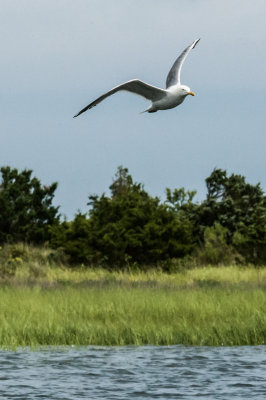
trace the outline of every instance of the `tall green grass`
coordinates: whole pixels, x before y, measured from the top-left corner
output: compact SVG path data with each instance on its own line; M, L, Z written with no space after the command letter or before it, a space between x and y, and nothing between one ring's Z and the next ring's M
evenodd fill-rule
M44 290L40 288L6 288L0 288L0 346L5 347L52 345L170 345L174 344L222 346L229 345L257 345L266 343L266 292L261 289L240 290L212 288L173 290L145 288L125 288L115 287L103 290L99 288L73 288L69 287L55 290Z
M53 345L141 345L145 344L158 345L184 344L189 345L251 345L266 344L266 268L227 266L213 267L209 266L185 270L169 274L158 269L114 271L111 272L100 268L69 268L64 265L64 256L56 251L45 248L32 248L23 244L4 246L0 251L0 347Z

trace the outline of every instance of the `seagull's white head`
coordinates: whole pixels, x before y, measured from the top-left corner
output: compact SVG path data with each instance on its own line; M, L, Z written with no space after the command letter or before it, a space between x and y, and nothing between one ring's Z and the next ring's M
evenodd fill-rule
M188 86L184 85L180 85L180 89L181 95L185 96L184 97L188 95L195 96L195 93L191 91L191 90Z

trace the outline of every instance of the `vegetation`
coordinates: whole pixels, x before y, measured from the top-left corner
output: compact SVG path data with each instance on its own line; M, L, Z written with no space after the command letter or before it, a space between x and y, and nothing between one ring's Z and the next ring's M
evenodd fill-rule
M173 344L208 345L241 345L266 344L266 321L265 317L266 295L266 268L260 268L237 266L214 266L185 269L170 274L159 269L110 270L99 268L68 268L64 263L65 255L57 250L33 247L21 244L5 245L0 251L0 262L7 269L0 277L0 347L13 348L20 346L61 345L108 345L141 344L168 345Z
M110 187L111 197L104 195L100 196L89 196L90 204L89 218L85 215L77 214L74 221L52 228L52 237L51 242L53 246L63 248L70 256L72 262L80 262L88 264L106 265L115 268L135 263L139 265L150 264L177 257L182 257L191 252L194 245L191 222L182 218L171 208L160 202L159 198L153 198L144 190L143 185L133 182L126 169L120 167L117 172L116 179Z
M246 262L262 263L266 260L266 198L259 184L253 185L246 183L243 176L233 174L228 177L225 171L216 168L206 180L207 190L207 198L198 208L195 217L196 226L200 235L202 235L206 226L213 226L218 223L227 229L227 243L231 245L245 258Z
M61 290L43 290L38 287L31 288L0 288L1 299L0 318L0 346L5 347L50 345L140 345L144 344L157 345L183 344L188 345L257 345L266 343L266 320L265 315L266 295L264 290L256 289L235 291L231 289L210 288L173 290L161 288L128 288L110 286L104 290L97 288L79 288L67 287Z
M209 266L181 269L170 274L162 269L154 268L150 268L115 270L99 268L87 268L82 266L70 269L66 263L64 252L47 248L32 247L19 242L19 244L7 245L0 249L0 263L2 267L2 273L0 276L0 286L19 287L38 286L42 288L57 288L81 286L89 288L98 287L103 288L108 287L139 288L151 288L172 289L176 290L185 289L198 289L204 287L227 289L230 288L235 290L244 289L262 289L266 287L266 268L261 267L256 269L251 266Z
M49 239L49 226L59 223L58 208L52 206L52 202L57 185L55 182L49 186L42 186L40 182L36 177L32 178L32 170L24 170L20 172L16 169L12 169L9 167L1 167L2 181L0 185L0 243L22 241L37 243L43 243Z
M166 188L166 201L151 197L144 189L142 184L134 183L126 168L119 167L110 189L111 195L89 196L89 214L77 214L73 221L57 224L51 228L51 245L55 248L61 248L69 255L71 264L81 263L97 265L114 269L133 265L142 266L148 264L162 266L169 270L190 264L192 258L195 265L207 264L250 263L261 265L266 262L266 198L259 184L255 185L248 184L243 176L233 174L228 177L226 171L215 169L206 180L207 190L206 199L201 204L193 202L195 191L187 191L183 188L171 190Z
M127 169L120 166L110 187L110 194L89 196L88 213L77 213L73 221L61 220L58 210L52 203L57 183L45 186L28 170L19 171L8 167L1 168L2 180L0 184L0 245L22 242L52 247L55 252L63 253L70 267L81 265L114 269L157 267L169 272L202 265L247 264L262 265L266 263L266 198L259 184L255 185L248 184L243 176L233 174L228 177L226 171L216 168L206 180L207 192L206 199L200 203L194 202L195 191L187 191L183 188L171 190L167 187L165 201L149 195L142 184L134 182ZM0 268L0 274L9 269L5 266Z
M201 203L194 203L195 192L182 188L171 190L166 188L166 201L150 196L145 190L142 184L134 182L127 169L119 167L110 189L110 195L89 196L89 212L85 214L77 213L73 221L61 220L57 209L52 203L57 184L45 186L27 170L21 172L4 166L0 186L0 347L52 345L104 345L145 344L236 345L266 344L266 320L265 316L266 296L266 268L261 267L266 261L266 198L260 186L247 184L244 177L237 175L227 176L226 171L215 169L207 180L207 198Z

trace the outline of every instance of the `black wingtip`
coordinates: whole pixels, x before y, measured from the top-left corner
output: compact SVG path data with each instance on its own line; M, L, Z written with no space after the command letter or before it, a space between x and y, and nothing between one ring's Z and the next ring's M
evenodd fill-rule
M82 110L75 115L72 117L74 118L78 117L82 112Z
M194 44L192 48L193 50L194 48L200 40L202 38L197 38L199 39L196 39Z

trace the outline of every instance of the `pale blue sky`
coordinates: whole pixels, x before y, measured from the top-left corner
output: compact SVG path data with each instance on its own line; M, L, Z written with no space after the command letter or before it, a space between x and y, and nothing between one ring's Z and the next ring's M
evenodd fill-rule
M266 115L265 111L266 75L266 0L189 0L55 0L2 0L0 13L1 83L0 131L1 139L1 165L32 169L45 185L57 180L59 184L54 204L61 205L60 211L71 219L78 208L85 212L88 194L100 194L108 189L118 165L128 167L135 180L144 184L149 193L164 198L165 188L183 187L197 190L199 201L205 197L205 179L215 167L245 175L250 183L260 182L266 191ZM129 79L139 78L151 84L164 87L167 74L174 61L183 49L199 36L202 40L190 54L183 67L181 80L196 93L196 97L190 97L178 108L153 114L138 114L146 108L148 103L138 96L126 93L116 94L76 119L72 118L75 113L104 92Z

